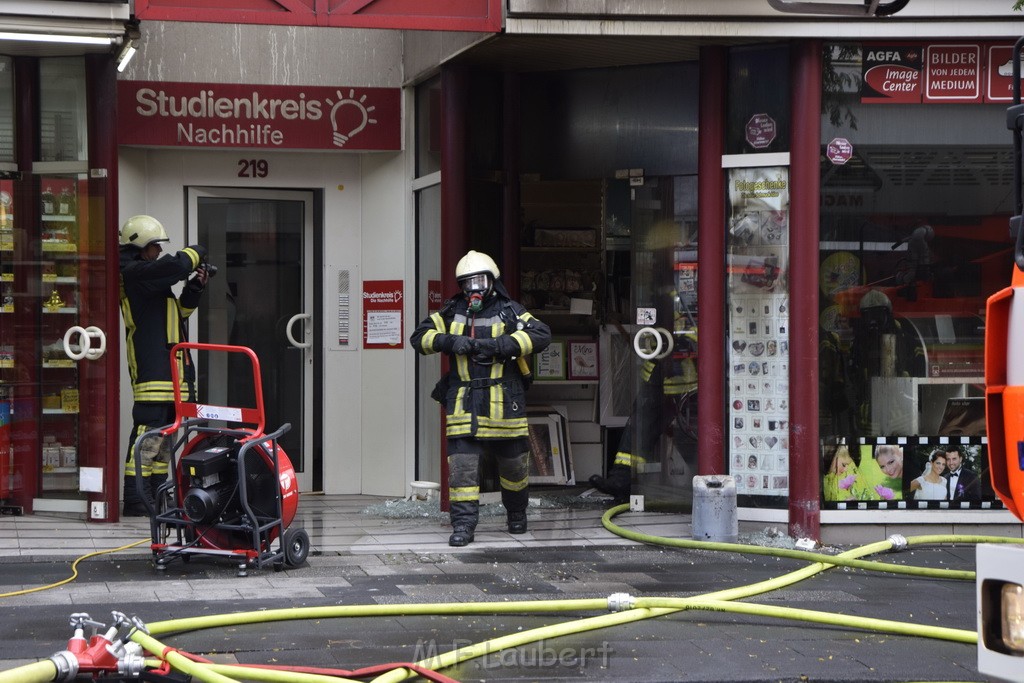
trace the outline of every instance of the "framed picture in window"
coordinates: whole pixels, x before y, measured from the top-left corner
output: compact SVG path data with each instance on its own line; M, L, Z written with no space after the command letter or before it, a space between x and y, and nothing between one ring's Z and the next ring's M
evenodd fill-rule
M528 417L528 423L530 451L530 483L568 485L570 476L567 472L565 437L561 416L556 413L544 414L531 413Z
M599 378L598 350L596 341L568 341L567 369L568 377L571 380L595 380Z
M534 372L536 380L566 380L565 343L561 341L552 341L545 350L535 355L535 363Z

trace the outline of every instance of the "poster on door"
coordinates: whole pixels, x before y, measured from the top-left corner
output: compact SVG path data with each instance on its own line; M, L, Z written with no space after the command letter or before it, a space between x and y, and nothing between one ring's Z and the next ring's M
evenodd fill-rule
M747 495L788 496L789 448L788 262L789 258L789 180L787 167L731 169L729 173L730 212L727 239L727 273L730 472L735 478L738 493Z
M364 282L362 295L363 303L363 348L368 349L403 349L403 313L404 285L402 280L377 280Z

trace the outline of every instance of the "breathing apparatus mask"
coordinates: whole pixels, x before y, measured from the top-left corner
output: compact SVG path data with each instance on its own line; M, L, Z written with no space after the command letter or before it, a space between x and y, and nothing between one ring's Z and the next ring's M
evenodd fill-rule
M892 315L891 310L886 307L880 306L862 309L861 314L864 328L871 333L883 333L891 331L892 323Z
M483 307L485 299L490 292L491 288L491 276L487 273L477 273L458 280L463 292L467 298L469 311L475 313L479 312Z

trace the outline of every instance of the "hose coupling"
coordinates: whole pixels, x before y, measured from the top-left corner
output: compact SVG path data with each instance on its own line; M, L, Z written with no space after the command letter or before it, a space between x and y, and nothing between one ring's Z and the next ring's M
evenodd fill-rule
M892 545L891 552L900 552L907 549L909 544L906 538L900 534L894 534L888 537L888 539Z
M72 680L77 677L79 669L78 659L72 652L65 650L54 654L48 659L55 664L56 672L53 680L59 683Z
M636 599L627 593L617 593L609 595L608 599L608 609L612 612L617 612L629 610L634 608L636 603Z
M145 669L145 656L144 658L142 647L134 643L126 643L124 654L118 659L117 670L119 675L126 678L139 678Z

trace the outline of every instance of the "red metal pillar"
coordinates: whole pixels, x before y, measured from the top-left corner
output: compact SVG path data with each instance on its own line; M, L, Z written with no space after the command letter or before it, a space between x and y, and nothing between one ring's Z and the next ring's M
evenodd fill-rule
M519 74L504 74L503 83L502 133L502 152L504 181L503 188L502 263L502 280L513 299L519 299L519 251L521 230L520 207L520 170L519 163L520 141L520 79Z
M724 309L725 221L725 203L722 167L726 97L726 49L717 46L700 48L698 180L698 270L699 274L698 309L702 314L699 323L697 368L700 386L698 394L698 412L701 424L698 433L698 474L703 475L724 473L724 420L723 389L725 374L724 347L724 320L721 313Z
M466 156L467 140L469 75L465 67L457 66L443 66L441 73L441 280L442 292L454 292L457 287L454 273L457 262L467 250L469 242ZM448 510L449 504L447 450L444 434L445 422L442 415L441 460L441 510ZM442 372L448 372L447 361L442 360Z
M119 402L120 325L118 303L119 269L107 266L103 271L104 281L81 295L90 301L89 309L103 318L97 320L106 334L106 354L98 361L79 362L80 371L90 373L90 382L98 385L85 393L102 402L93 406L107 413L101 427L81 425L82 432L89 428L91 445L104 444L101 452L82 454L83 460L88 457L89 465L103 467L103 494L90 494L89 500L101 500L107 503L107 515L101 521L115 522L119 520L121 473ZM107 264L118 264L118 159L115 121L116 105L116 68L114 54L95 54L85 56L88 123L88 152L89 168L99 171L89 177L89 225L101 226L103 252ZM92 324L88 320L81 324Z
M24 265L15 271L14 293L34 294L40 277L41 252L34 227L39 225L40 203L32 173L34 160L40 157L38 120L39 98L39 60L31 57L16 57L14 66L15 108L15 160L23 179L14 183L15 227L29 238L15 242L15 258ZM13 501L28 514L33 513L33 500L41 494L42 486L40 456L42 439L41 404L38 387L41 358L37 341L27 334L15 337L15 366L23 371L14 386L11 432L14 453L13 470L14 482ZM17 306L15 310L13 324L16 331L30 331L39 330L40 306Z
M817 39L793 43L791 55L792 90L791 94L790 213L790 366L791 370L790 403L789 535L795 538L820 539L818 384L818 290L820 163L820 119L822 60L822 44Z

